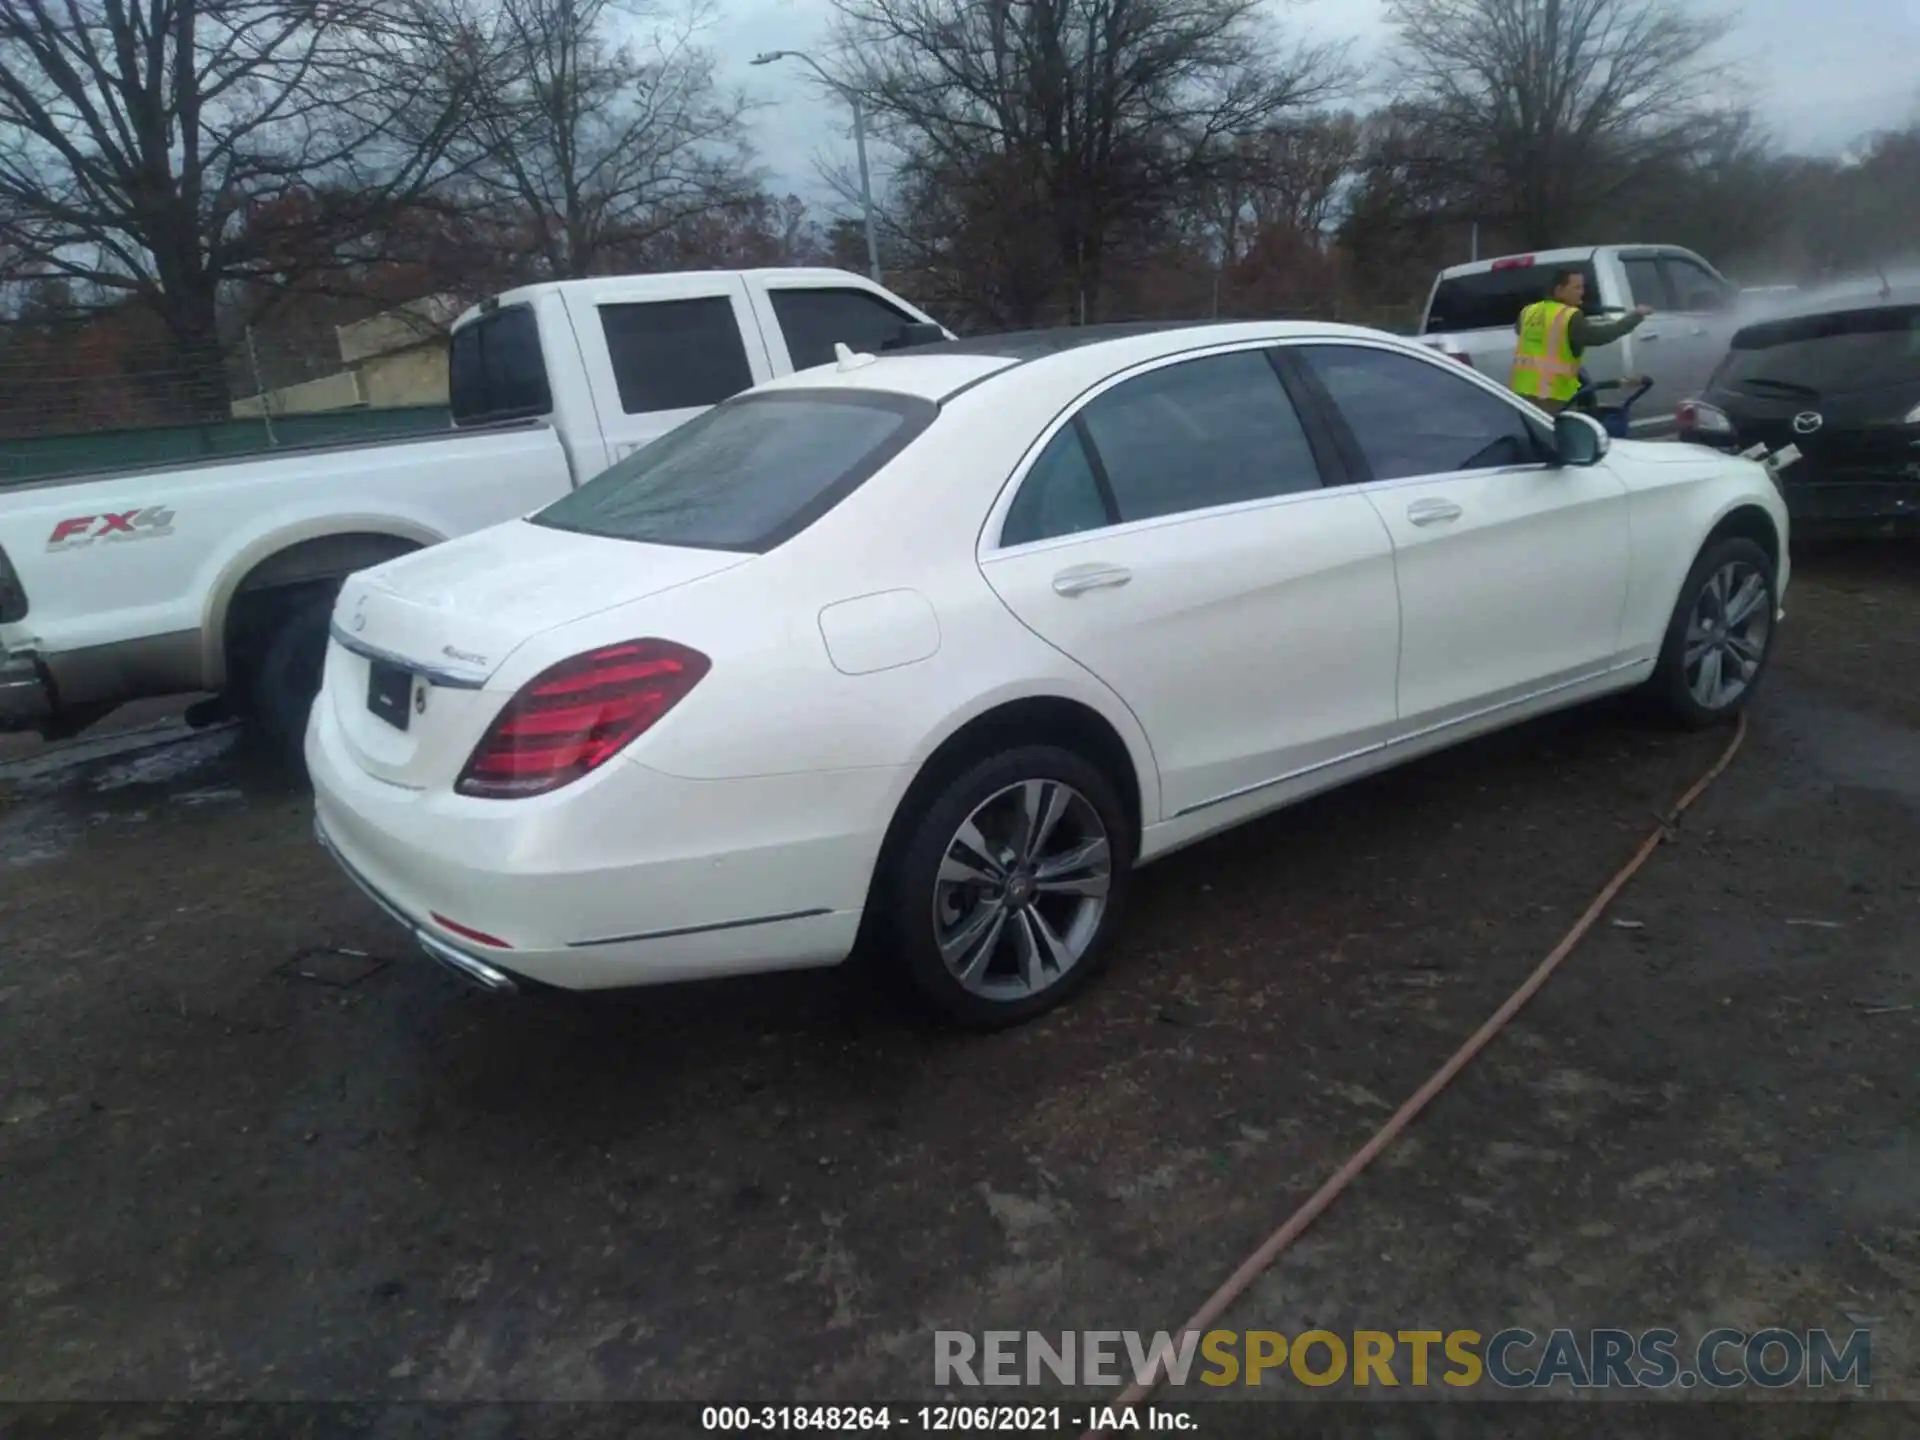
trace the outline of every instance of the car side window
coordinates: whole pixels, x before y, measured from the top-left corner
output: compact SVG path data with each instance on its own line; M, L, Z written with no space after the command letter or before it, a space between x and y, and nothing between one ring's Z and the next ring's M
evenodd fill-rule
M1518 407L1441 365L1384 350L1358 346L1307 344L1294 351L1331 397L1376 481L1543 462L1548 458L1546 439Z
M1669 309L1673 307L1661 269L1654 257L1623 259L1622 264L1629 287L1631 303L1649 305L1659 309Z
M1093 460L1105 477L1123 523L1321 488L1322 481L1306 432L1270 361L1258 350L1202 357L1165 366L1114 387L1091 401L1081 413Z
M799 370L833 362L835 342L845 343L853 351L875 353L905 325L912 322L911 317L864 291L841 288L793 289L777 288L770 291L771 306L786 341L793 368Z
M705 297L599 306L600 318L623 412L631 415L711 406L753 386L753 376L731 299L724 296Z
M1676 256L1664 256L1661 263L1672 292L1672 308L1682 312L1698 313L1718 311L1730 307L1734 293L1708 270L1691 260Z
M1002 525L1001 546L1019 545L1100 528L1112 523L1112 516L1076 424L1069 424L1056 433L1027 473Z

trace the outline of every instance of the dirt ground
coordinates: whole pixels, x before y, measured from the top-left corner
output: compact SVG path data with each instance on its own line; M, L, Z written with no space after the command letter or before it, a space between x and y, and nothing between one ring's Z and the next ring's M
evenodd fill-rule
M989 1039L934 1032L834 972L587 999L500 1000L471 993L410 953L315 849L306 802L246 768L220 733L142 754L0 779L0 1400L900 1400L933 1398L933 1330L1173 1329L1514 988L1728 738L1656 732L1608 705L1498 736L1302 807L1146 871L1113 969L1065 1014ZM1802 557L1779 653L1741 754L1536 1001L1220 1323L1281 1331L1529 1326L1871 1328L1875 1396L1920 1401L1920 594L1920 555L1903 546ZM1866 1418L1803 1433L1865 1435Z

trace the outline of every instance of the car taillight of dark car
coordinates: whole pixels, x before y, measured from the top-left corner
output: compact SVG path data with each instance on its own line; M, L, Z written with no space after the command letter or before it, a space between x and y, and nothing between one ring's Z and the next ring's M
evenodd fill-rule
M690 648L659 639L641 639L596 649L549 667L517 692L487 729L455 784L456 793L479 798L514 799L548 793L591 773L641 736L690 693L711 668L709 657Z

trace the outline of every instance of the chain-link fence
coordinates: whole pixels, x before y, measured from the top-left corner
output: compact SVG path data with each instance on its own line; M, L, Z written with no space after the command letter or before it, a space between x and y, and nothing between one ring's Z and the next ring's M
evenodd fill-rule
M445 340L437 335L406 336L386 348L355 346L345 332L284 327L241 330L226 339L217 358L196 364L165 338L113 317L61 327L15 327L0 334L0 483L411 433L448 425Z
M218 357L196 366L142 313L125 311L84 321L0 328L0 484L443 429L449 420L444 313L424 325L395 323L391 314L342 327L294 315L270 326L238 328L224 338ZM1123 322L1186 320L1317 319L1409 333L1419 319L1419 306L1358 303L1335 288L1251 286L1203 267L1157 268L1116 273L1092 310L1071 303L1051 307L1040 323ZM948 310L967 311L971 297L934 294L921 277L901 273L886 280L930 312L969 334L1007 326L949 320Z

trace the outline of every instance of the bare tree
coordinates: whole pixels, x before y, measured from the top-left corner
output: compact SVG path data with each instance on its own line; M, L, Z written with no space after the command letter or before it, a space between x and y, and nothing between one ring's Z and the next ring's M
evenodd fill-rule
M162 320L195 418L225 418L229 399L219 334L219 304L236 282L287 281L342 262L405 200L423 191L440 174L465 96L429 58L415 0L7 0L0 8L0 237L35 274L72 280L79 296L116 304L134 296Z
M835 0L841 15L844 84L860 96L877 129L900 152L902 189L914 198L907 213L936 223L894 227L917 246L921 263L976 271L971 288L1002 321L1032 321L1051 309L1093 319L1099 313L1105 265L1128 235L1155 227L1231 160L1239 138L1331 96L1350 78L1338 47L1285 44L1258 0Z
M1405 112L1417 118L1429 151L1519 244L1532 247L1570 241L1572 227L1598 213L1650 166L1690 152L1700 123L1722 99L1727 68L1713 59L1713 48L1726 27L1717 17L1683 11L1674 0L1389 0L1387 12L1400 37L1402 71L1399 92Z
M669 14L642 0L484 0L466 4L466 53L486 80L467 127L478 179L488 197L530 227L529 244L547 277L566 278L595 274L613 265L644 263L649 248L695 219L748 201L756 189L739 136L746 103L716 86L712 56L696 42L711 16L702 5ZM640 44L629 43L617 31L641 31Z

